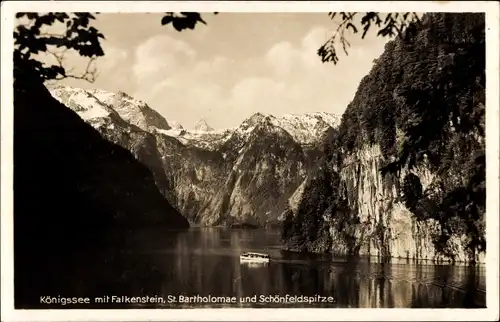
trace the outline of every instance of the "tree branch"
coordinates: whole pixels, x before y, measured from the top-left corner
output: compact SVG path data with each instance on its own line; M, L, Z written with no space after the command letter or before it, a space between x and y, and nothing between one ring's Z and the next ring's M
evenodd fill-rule
M91 65L96 61L97 57L93 57L89 58L88 62L84 70L81 74L73 74L71 73L73 69L66 69L64 66L65 53L70 49L66 48L60 52L55 52L47 50L47 53L54 57L56 60L57 64L56 66L63 68L66 72L62 75L56 77L55 80L61 80L67 78L85 80L93 84L97 78L98 74L97 68L95 66Z

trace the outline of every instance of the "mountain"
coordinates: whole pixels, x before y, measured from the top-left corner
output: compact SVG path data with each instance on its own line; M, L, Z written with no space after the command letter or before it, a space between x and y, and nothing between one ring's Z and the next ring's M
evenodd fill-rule
M126 121L131 124L136 126L145 131L150 131L154 128L164 130L172 129L167 122L159 113L152 109L144 102L133 98L123 92L113 93L95 89L88 92L108 106L112 106L114 111L115 111Z
M199 121L192 132L179 125L173 126L162 117L155 114L147 105L124 94L115 94L97 90L86 90L59 86L51 91L52 95L80 115L106 138L132 152L136 158L148 167L154 175L157 186L167 199L187 218L194 223L207 225L228 224L244 224L263 225L277 222L284 211L289 208L289 199L302 182L321 154L323 136L339 123L339 117L326 113L315 113L300 115L287 115L279 117L257 113L245 120L236 128L213 130L204 119ZM145 109L151 117L145 118ZM126 105L122 101L122 97L126 97Z
M300 145L295 141L291 135L281 128L275 126L267 119L263 119L248 134L243 144L232 146L239 150L233 150L233 155L225 154L226 159L232 166L228 173L223 186L215 197L211 200L203 216L205 223L212 224L230 223L235 224L249 224L259 226L277 222L279 216L288 206L288 199L305 177L305 155Z
M172 187L168 180L163 167L163 161L157 150L157 137L149 132L157 129L156 125L161 126L163 130L172 130L164 118L141 101L135 100L123 93L116 94L100 90L86 90L61 86L49 90L53 97L72 109L86 122L99 131L104 138L127 149L153 173L156 185L172 204L176 204L174 195L170 194ZM108 104L117 104L117 110L114 105Z
M165 131L165 130L154 129L153 132L163 134L175 138L184 144L188 146L198 147L207 150L213 151L218 150L231 133L231 129L227 129L207 131L188 131L183 128L178 128Z
M323 113L309 113L301 115L297 114L289 114L278 117L270 117L271 121L274 125L282 128L292 135L295 141L303 145L307 145L318 144L321 140L324 133L330 128L335 128L339 125L340 121L338 117L332 114L321 112Z
M18 84L15 91L14 136L15 150L14 148L15 216L21 226L25 223L49 236L50 231L66 227L66 233L74 234L76 230L97 229L102 221L103 229L110 226L165 225L174 228L188 227L185 219L174 209L165 200L156 187L151 171L135 159L129 151L104 139L99 132L87 124L76 114L54 99L46 88L33 81ZM25 208L31 204L36 204L39 209L34 213ZM110 119L117 116L113 113L109 113ZM88 115L89 111L85 110L81 114ZM127 123L123 122L125 130ZM37 184L43 185L42 189ZM121 123L117 121L113 125Z
M486 250L485 227L485 25L484 14L468 13L434 13L424 15L421 26L414 24L401 36L386 44L385 51L377 60L369 74L363 78L354 97L342 117L340 126L329 133L324 145L326 155L294 194L294 208L286 213L283 225L283 239L288 249L300 251L331 252L343 254L424 259L439 261L483 262Z
M208 124L205 119L201 119L195 126L194 129L195 131L208 132L214 131L214 129L208 125Z
M119 118L117 114L101 105L94 98L84 95L78 97L95 108L80 110L81 116L66 107L53 98L40 80L16 68L14 89L13 210L14 232L14 263L16 308L27 303L40 303L39 294L63 294L71 269L78 278L72 281L84 285L93 285L95 281L86 280L76 273L82 266L72 265L72 254L96 254L104 248L115 247L115 251L120 248L121 242L136 230L147 227L163 227L167 229L187 228L190 224L166 200L155 184L151 171L137 160L129 151L107 140L95 129L83 120L101 119L108 114L109 126L123 126L123 131L134 128ZM91 264L102 268L107 262ZM81 105L75 103L74 108L78 109Z
M180 131L184 130L183 126L179 123L174 121L170 121L169 124L171 128L171 130L176 130Z

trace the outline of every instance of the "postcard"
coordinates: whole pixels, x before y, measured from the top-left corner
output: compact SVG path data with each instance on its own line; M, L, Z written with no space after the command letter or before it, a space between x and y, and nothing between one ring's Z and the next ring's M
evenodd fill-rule
M499 106L499 5L495 2L434 2L154 1L9 1L2 3L2 167L2 317L7 321L192 320L498 320Z

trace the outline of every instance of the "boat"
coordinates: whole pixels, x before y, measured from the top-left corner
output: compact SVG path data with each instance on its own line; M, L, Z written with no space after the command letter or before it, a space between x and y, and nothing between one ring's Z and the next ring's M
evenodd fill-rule
M240 255L240 261L245 262L255 262L268 263L270 260L270 256L267 254L252 252L247 252Z

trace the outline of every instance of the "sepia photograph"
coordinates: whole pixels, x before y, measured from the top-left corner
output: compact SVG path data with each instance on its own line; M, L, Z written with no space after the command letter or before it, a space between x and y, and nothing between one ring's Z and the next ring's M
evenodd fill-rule
M494 2L359 2L207 2L69 1L7 2L2 7L2 307L14 321L44 316L44 320L97 318L80 312L101 312L111 319L134 319L130 312L160 312L162 319L258 319L289 318L329 319L376 318L355 309L376 309L390 319L395 309L413 309L397 313L403 319L498 319L498 110L498 4ZM452 309L469 309L464 313L454 314ZM335 309L351 309L354 315Z

